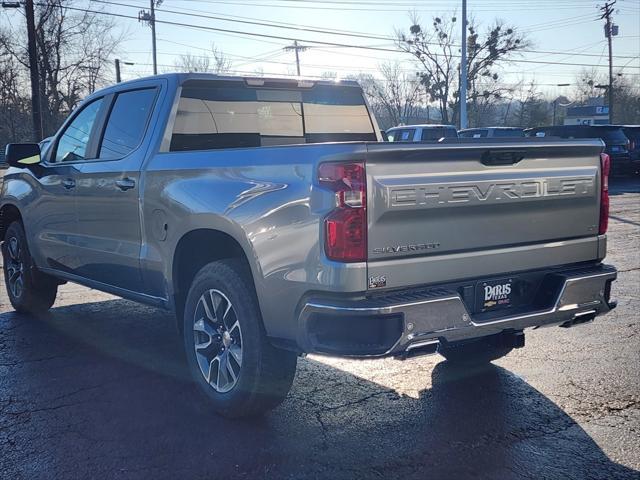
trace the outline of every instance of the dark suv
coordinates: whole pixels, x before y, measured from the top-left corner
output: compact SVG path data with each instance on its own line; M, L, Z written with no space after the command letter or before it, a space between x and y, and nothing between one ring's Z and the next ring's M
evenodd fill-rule
M565 125L563 126L552 126L532 128L525 131L528 136L542 137L579 138L600 138L605 144L605 153L610 154L612 174L626 174L633 171L630 153L630 142L623 130L620 126L610 125Z
M621 125L622 130L627 138L629 139L630 143L629 149L632 169L635 173L640 173L640 125Z

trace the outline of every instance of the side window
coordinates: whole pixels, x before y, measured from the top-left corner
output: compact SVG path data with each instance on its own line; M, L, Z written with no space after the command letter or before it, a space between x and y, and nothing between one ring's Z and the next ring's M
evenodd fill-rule
M441 138L457 138L457 134L456 130L452 128L434 127L424 128L421 137L422 141L437 141Z
M114 159L124 157L136 148L140 143L143 137L148 119L152 108L156 93L156 89L145 89L119 93L116 98L110 114L100 148L99 159Z
M85 106L66 128L59 141L56 149L55 162L74 161L82 160L86 159L87 147L90 139L90 135L96 119L97 114L104 100L100 98Z
M414 138L415 132L415 130L403 130L401 136L401 141L403 141L412 142Z

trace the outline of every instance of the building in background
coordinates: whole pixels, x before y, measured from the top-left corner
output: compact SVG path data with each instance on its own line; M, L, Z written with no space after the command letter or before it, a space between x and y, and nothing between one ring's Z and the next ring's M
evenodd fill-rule
M564 125L602 125L609 124L609 106L597 106L586 106L568 107L564 121Z

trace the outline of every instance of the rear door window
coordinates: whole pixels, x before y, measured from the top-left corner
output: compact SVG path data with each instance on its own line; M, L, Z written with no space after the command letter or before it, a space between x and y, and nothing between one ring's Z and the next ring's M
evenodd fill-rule
M152 88L118 93L110 113L100 149L99 159L111 159L122 158L138 147L143 137L149 116L153 106L157 90Z
M422 132L421 139L423 141L436 141L442 138L457 138L457 132L454 128L438 127L432 128L424 128ZM486 137L486 130L484 135Z

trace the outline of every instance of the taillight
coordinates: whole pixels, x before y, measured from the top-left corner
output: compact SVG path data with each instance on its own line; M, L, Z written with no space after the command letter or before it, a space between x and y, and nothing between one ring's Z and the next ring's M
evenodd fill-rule
M326 217L324 221L325 233L325 254L329 259L344 262L357 262L366 261L367 255L366 175L364 162L350 162L348 163L324 163L319 166L318 177L320 186L327 188L335 192L336 206Z
M605 153L601 153L601 198L600 211L599 234L605 234L608 228L609 208L609 176L611 164L609 155Z

